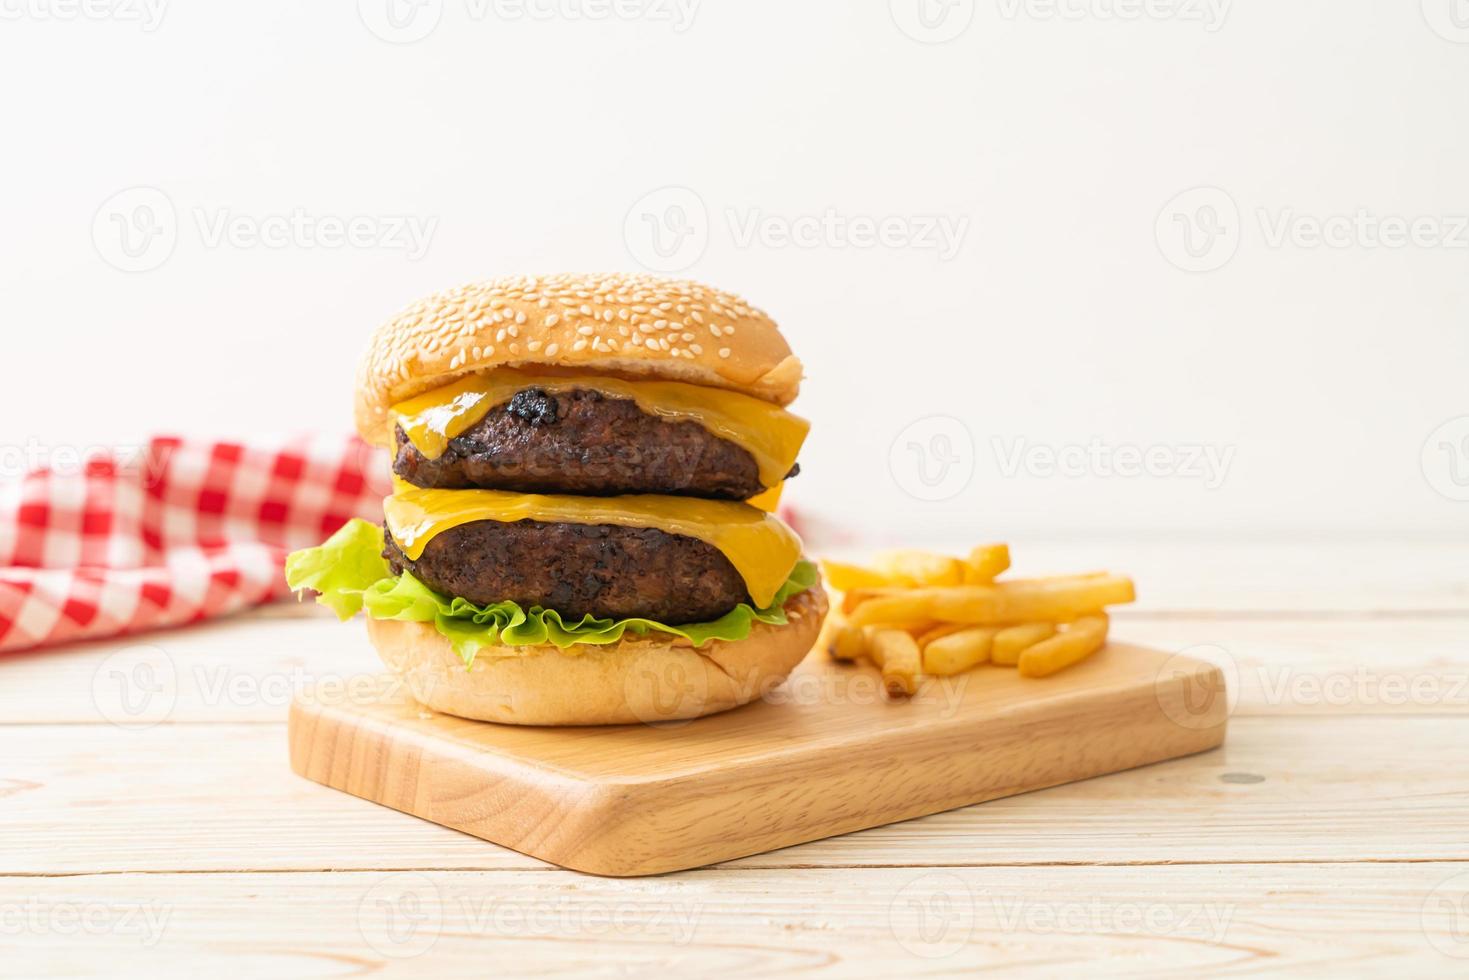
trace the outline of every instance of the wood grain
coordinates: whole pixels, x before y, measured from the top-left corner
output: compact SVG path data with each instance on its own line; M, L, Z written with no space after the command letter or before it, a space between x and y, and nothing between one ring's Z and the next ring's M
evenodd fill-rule
M1233 718L1227 744L1220 750L745 858L729 866L779 868L909 865L1161 864L1180 863L1463 860L1469 771L1452 761L1462 749L1463 721L1452 717ZM63 725L0 727L0 758L6 759L0 805L6 832L0 835L0 874L249 870L272 872L342 869L537 869L541 861L300 779L284 764L285 725L164 726L138 732Z
M699 866L1204 751L1223 741L1227 718L1222 676L1212 665L1139 647L1113 645L1055 677L1035 681L1006 668L983 668L951 678L927 678L905 703L887 702L876 670L812 656L766 701L690 723L581 729L504 726L472 722L428 711L388 681L380 700L304 698L293 706L290 721L291 765L297 773L337 789L470 833L565 867L605 875L641 875Z
M1415 863L1348 865L1239 865L1203 872L1194 867L897 868L784 871L714 869L649 879L604 879L564 872L444 872L293 874L128 875L0 880L0 889L24 915L6 938L5 970L17 976L136 973L152 976L629 976L662 975L874 977L971 975L1000 969L1024 975L1237 977L1242 975L1385 976L1462 976L1468 945L1433 896L1460 895L1463 864ZM91 926L71 926L84 911Z

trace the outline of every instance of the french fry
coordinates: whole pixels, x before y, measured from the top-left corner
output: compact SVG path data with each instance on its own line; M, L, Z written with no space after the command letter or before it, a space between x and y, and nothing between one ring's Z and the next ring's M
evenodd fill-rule
M848 625L842 625L834 629L827 650L832 659L843 661L855 661L867 653L867 644L864 632L861 628Z
M1010 567L1010 558L1008 546L1003 544L977 546L970 553L965 563L962 585L991 584L996 577Z
M965 671L990 658L993 639L999 631L996 627L981 626L960 628L955 632L935 639L922 648L922 664L925 673L941 676L950 676Z
M1031 646L1021 653L1017 669L1022 677L1044 677L1077 663L1099 650L1106 643L1109 621L1105 614L1082 616L1070 624L1065 631Z
M827 582L832 588L847 593L853 590L888 587L897 584L880 573L871 569L851 564L827 560L821 560L821 567Z
M929 623L921 630L915 633L915 638L921 650L935 640L966 628L963 624L941 623L937 624Z
M1017 664L1023 650L1056 634L1056 626L1048 622L1035 622L1006 627L995 634L991 649L991 662L998 665L1013 666Z
M895 699L910 696L915 693L921 665L919 646L909 633L898 630L879 629L873 632L870 638L870 646L873 659L879 665L888 697Z
M1100 611L1108 605L1130 602L1135 598L1133 583L1124 576L1110 575L1001 583L989 586L963 586L943 588L914 589L869 599L852 610L849 620L855 625L874 625L921 622L926 619L980 625L1040 621L1068 621Z
M863 603L871 599L901 594L906 590L896 587L865 587L853 589L844 593L842 597L842 613L850 613Z
M897 591L867 598L848 612L849 620L855 625L869 626L898 625L933 621L942 618L933 614L928 594L939 590L917 589Z
M932 586L937 587L958 585L963 583L964 565L958 558L915 550L886 551L876 557L875 570L886 577L889 582L912 587Z

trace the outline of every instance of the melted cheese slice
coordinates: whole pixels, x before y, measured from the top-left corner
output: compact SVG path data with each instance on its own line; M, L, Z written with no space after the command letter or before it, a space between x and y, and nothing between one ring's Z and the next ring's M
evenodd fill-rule
M594 390L608 398L632 399L644 413L674 421L695 421L717 436L744 448L755 459L764 488L778 487L792 467L809 430L809 422L760 399L730 391L670 381L632 381L608 377L572 375L540 375L504 368L465 377L454 383L396 404L391 411L412 445L427 458L434 459L443 454L450 440L476 425L494 406L507 403L516 392L532 386L554 393L576 389Z
M778 518L743 503L657 495L632 495L606 498L524 494L492 490L438 490L400 487L383 502L387 527L406 555L416 561L432 537L461 525L482 520L509 522L524 520L592 525L606 524L655 529L704 541L723 553L743 579L757 608L768 605L799 559L802 545L794 532Z

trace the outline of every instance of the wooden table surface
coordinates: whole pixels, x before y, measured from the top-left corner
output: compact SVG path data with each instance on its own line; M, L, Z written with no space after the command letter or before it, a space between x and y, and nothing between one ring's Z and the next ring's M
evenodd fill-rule
M1306 970L1320 974L1469 975L1469 550L1462 542L1179 540L1171 542L1013 542L1020 573L1111 567L1134 573L1142 601L1114 617L1118 639L1203 654L1224 664L1239 693L1226 746L1215 752L697 870L642 880L582 876L308 782L288 770L283 719L293 690L378 669L359 624L339 625L310 605L283 604L198 628L0 658L0 975L140 973L338 977L396 973L624 976L655 968L690 976L892 976L970 972L1234 975Z

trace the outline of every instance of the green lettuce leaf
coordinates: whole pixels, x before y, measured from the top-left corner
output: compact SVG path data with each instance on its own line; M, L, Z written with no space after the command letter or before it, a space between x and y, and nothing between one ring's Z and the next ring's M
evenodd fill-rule
M377 582L393 575L381 553L383 544L381 527L363 520L353 518L319 546L296 551L287 556L285 567L286 580L293 589L309 588L319 593L316 601L333 609L341 620L349 619L363 607L363 594Z
M611 644L629 633L641 636L655 631L685 638L698 647L715 640L743 640L756 622L782 626L788 622L783 606L791 597L814 586L819 576L815 564L804 560L798 562L769 605L759 610L743 602L715 621L674 626L642 618L600 619L589 616L567 622L557 611L536 606L526 609L511 601L480 606L460 597L443 597L407 572L394 576L381 554L383 532L377 525L355 518L317 547L294 552L286 559L286 579L291 588L316 590L319 602L332 608L342 620L364 609L371 618L433 623L468 666L477 655L516 656L518 647L551 643L564 650L579 644Z

